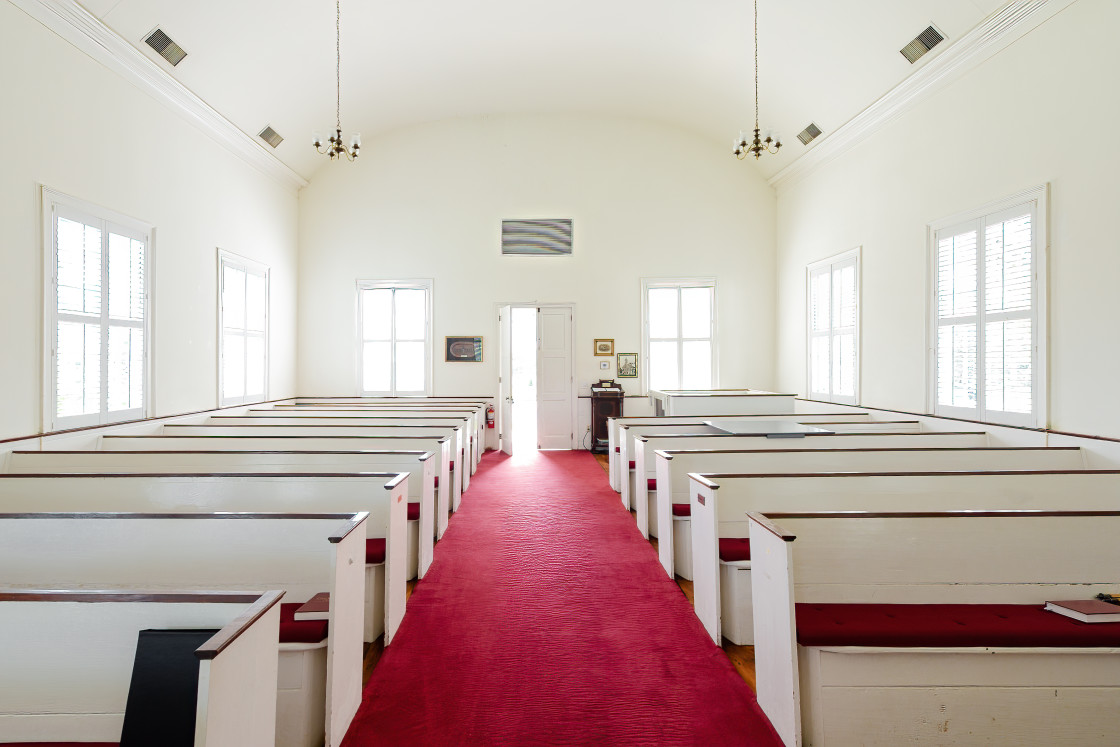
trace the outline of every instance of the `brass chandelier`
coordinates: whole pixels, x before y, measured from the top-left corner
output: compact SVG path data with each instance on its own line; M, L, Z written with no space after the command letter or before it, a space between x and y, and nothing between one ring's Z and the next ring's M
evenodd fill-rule
M335 134L329 138L325 147L322 141L321 135L317 132L313 134L313 145L320 154L328 155L332 161L344 157L351 162L358 157L361 141L359 132L351 135L349 147L343 144L340 120L340 0L336 0L336 127Z
M753 140L748 144L746 132L741 130L735 143L733 152L737 159L742 160L749 156L753 156L757 161L763 152L777 154L782 145L779 139L767 134L764 139L760 137L759 115L758 56L758 0L754 0L754 65L755 77L754 81L755 103L755 122Z

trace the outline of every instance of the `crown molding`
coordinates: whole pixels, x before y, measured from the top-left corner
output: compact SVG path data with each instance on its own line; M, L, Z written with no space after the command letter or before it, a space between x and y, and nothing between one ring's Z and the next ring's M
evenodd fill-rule
M14 5L104 66L163 103L225 148L282 185L295 191L307 185L307 181L204 101L74 0L9 0Z
M819 168L840 156L956 78L979 65L1075 2L1077 0L1012 0L934 57L890 91L820 141L817 145L771 177L767 182L778 191L790 188Z

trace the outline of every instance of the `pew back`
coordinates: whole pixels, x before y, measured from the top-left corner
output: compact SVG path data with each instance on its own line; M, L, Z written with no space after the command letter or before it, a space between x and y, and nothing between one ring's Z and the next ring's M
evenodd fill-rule
M120 739L138 634L142 629L220 629L197 653L200 663L195 745L202 747L222 747L233 744L249 747L273 747L275 740L279 603L283 592L184 592L161 594L142 592L49 591L45 592L0 589L0 688L0 742L115 742Z

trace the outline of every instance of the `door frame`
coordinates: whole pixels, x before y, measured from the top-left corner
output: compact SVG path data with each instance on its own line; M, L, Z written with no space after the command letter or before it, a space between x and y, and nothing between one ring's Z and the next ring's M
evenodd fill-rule
M576 347L576 333L577 325L576 304L572 302L514 301L494 302L493 314L495 339L500 340L501 333L500 328L499 315L502 308L508 306L512 308L521 307L527 308L531 307L539 309L546 308L567 308L571 314L572 352L570 364L570 384L571 402L570 413L571 433L569 449L574 450L578 448L576 439L578 404L578 388L575 381L577 352ZM511 355L511 351L499 349L499 356ZM499 381L496 398L501 398L501 384ZM499 379L502 366L499 358L498 363L498 375ZM499 433L504 432L504 424L499 422Z

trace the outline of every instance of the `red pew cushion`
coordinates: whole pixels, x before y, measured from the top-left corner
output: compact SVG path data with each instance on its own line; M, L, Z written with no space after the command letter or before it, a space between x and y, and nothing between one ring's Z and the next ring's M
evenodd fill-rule
M1120 623L1083 623L1045 610L1040 604L796 604L797 638L802 645L836 645L904 647L1120 647Z
M686 503L682 504L673 503L672 506L672 514L675 516L690 517L691 513L691 505Z
M751 560L749 538L719 538L719 559L728 562Z
M366 538L366 558L365 562L368 564L376 564L384 562L386 558L386 538Z
M633 470L634 469L636 468L636 464L635 461L631 460L629 462L629 469Z
M449 461L449 471L454 471L455 467L455 462L453 461Z
M407 519L410 521L415 521L420 519L420 502L409 502L407 508Z
M620 453L620 446L616 446L614 449L615 453Z
M282 603L280 612L279 643L315 643L327 638L328 620L316 620L296 621L294 617L295 611L304 603Z
M434 479L434 487L437 488L439 487L439 476L435 476Z
M657 487L657 482L655 478L648 478L647 481L647 490L651 491L655 491Z

